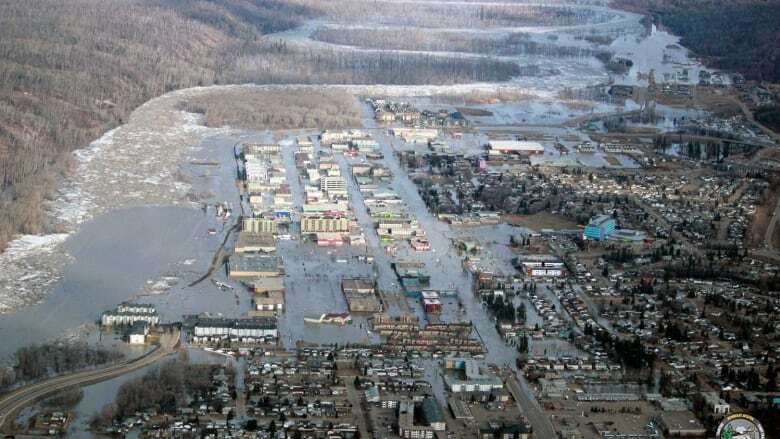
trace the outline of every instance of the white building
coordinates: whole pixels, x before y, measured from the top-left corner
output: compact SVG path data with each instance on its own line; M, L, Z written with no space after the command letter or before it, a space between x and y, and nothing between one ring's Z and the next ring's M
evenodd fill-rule
M278 335L277 322L275 318L252 318L250 319L200 319L195 325L193 329L193 341L197 343L227 340L241 342L255 342L275 339Z
M159 315L153 305L124 303L117 306L115 310L103 313L101 320L102 326L123 326L132 325L137 322L145 322L151 326L159 324Z
M327 176L320 179L320 189L326 192L329 196L340 195L347 195L347 187L346 178L339 176Z
M523 155L539 155L544 154L545 150L543 146L539 142L529 141L505 140L490 140L488 146L489 154L494 155L506 154Z

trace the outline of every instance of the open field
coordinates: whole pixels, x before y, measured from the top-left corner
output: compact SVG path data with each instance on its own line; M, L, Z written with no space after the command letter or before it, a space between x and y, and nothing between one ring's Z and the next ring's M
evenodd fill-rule
M501 218L508 223L516 226L525 227L535 230L548 229L573 229L577 228L577 224L575 222L563 217L546 212L542 212L530 215L505 215Z

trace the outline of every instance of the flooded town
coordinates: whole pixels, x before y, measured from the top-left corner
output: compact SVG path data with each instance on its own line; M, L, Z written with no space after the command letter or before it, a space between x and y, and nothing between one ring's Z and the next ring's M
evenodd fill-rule
M779 135L753 119L743 102L776 102L780 95L738 74L707 68L684 49L674 35L643 22L638 14L583 3L571 4L576 21L498 22L484 29L464 25L485 48L514 32L524 32L512 46L489 56L524 67L507 81L492 79L465 85L218 85L173 91L139 106L130 119L74 155L75 172L46 203L59 233L20 236L0 256L0 430L9 437L266 438L394 438L635 439L713 437L736 414L761 427L761 437L736 428L728 438L764 438L780 420L778 374L780 319L780 174ZM335 14L277 34L279 45L344 46L357 53L388 50L362 38L368 29ZM278 121L262 109L273 98L302 111ZM408 32L447 25L420 14ZM399 13L381 22L377 32L407 24Z

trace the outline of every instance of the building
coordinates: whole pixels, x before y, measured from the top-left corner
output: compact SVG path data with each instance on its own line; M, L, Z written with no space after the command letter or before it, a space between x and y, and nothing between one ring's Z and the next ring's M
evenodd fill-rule
M370 279L358 278L346 278L342 280L342 290L345 294L349 293L369 295L375 293L376 289L376 285L374 281Z
M325 232L321 232L316 234L316 241L318 246L323 247L338 247L343 245L344 241L344 235L341 233Z
M667 437L704 437L706 433L706 429L691 411L687 410L681 411L663 411L657 417L657 421L660 428Z
M159 315L153 305L143 304L122 303L114 310L103 313L101 320L102 326L126 326L135 324L137 322L145 322L151 326L159 324Z
M592 218L589 223L585 227L583 233L583 239L589 240L603 241L616 230L616 221L612 216L606 215L599 215Z
M267 317L257 317L248 319L233 319L211 318L199 319L195 324L193 328L193 341L196 343L223 341L227 340L235 342L257 342L273 340L278 336L277 321L275 318Z
M244 150L245 154L257 155L262 154L277 154L281 152L281 145L277 144L270 144L248 143L244 143Z
M234 250L236 254L249 253L273 253L276 249L276 241L273 235L269 233L256 233L241 231L239 234Z
M417 222L409 219L399 219L395 220L391 219L383 219L378 222L376 230L381 240L382 239L404 239L415 235L418 229L418 225Z
M526 276L537 277L562 277L568 274L564 263L558 256L543 254L532 254L530 255L521 255L516 258L514 262L515 266L523 272Z
M146 339L149 333L149 324L144 321L137 321L132 324L128 332L128 342L131 344L146 344Z
M451 393L480 392L488 393L503 388L503 383L500 378L492 374L486 373L476 360L459 358L446 359L445 366L448 372L444 376L444 384Z
M340 232L347 232L349 229L349 220L344 217L329 217L316 215L312 216L307 216L301 217L301 233L307 234L327 232L331 233Z
M328 194L329 197L340 195L347 195L347 188L346 179L341 176L325 176L320 178L320 189Z
M711 413L716 416L724 416L730 414L730 404L720 397L717 392L703 392L701 395L707 409Z
M401 401L398 406L398 431L400 437L408 439L433 439L437 432L442 432L446 430L446 426L443 413L437 402L432 398L426 398L419 403L411 401Z
M276 234L278 230L278 221L274 218L245 218L243 221L243 225L242 230L249 233L263 234L267 233Z
M531 433L531 428L529 424L525 422L519 421L510 423L486 422L481 425L479 429L479 439L527 439Z
M255 310L262 312L271 312L275 314L283 312L285 302L284 293L278 290L266 290L268 291L254 293L253 297L253 301L255 305Z
M392 133L395 137L399 137L408 143L426 143L435 139L438 135L438 129L414 128L393 128Z
M250 287L253 293L265 293L271 291L277 291L283 293L285 292L284 277L266 277L264 278L259 278L252 281Z
M488 144L488 151L489 155L542 155L545 151L544 147L539 142L527 141L505 140L491 140Z
M269 277L277 277L283 275L283 270L281 262L277 256L267 255L258 255L254 256L242 255L231 257L228 265L229 275L230 279L245 279Z
M374 281L370 279L352 278L347 278L342 280L342 291L347 302L349 311L354 312L369 312L373 313L380 312L382 308L381 304L376 295L376 285Z

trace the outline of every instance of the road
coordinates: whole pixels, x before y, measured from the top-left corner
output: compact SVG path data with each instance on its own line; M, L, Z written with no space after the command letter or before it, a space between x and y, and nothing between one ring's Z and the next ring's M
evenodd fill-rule
M431 252L415 254L415 258L425 261L432 277L432 288L457 288L468 319L480 337L488 352L486 357L498 364L506 363L514 371L517 352L515 348L506 344L497 332L493 321L486 315L481 302L471 291L473 281L462 268L460 258L454 250L449 237L452 233L449 225L440 221L430 212L419 194L417 187L409 177L407 171L401 167L393 146L394 139L388 136L385 131L376 129L375 136L380 145L380 150L384 155L383 162L393 176L390 185L404 201L409 212L413 213L431 244ZM517 389L518 394L515 398L534 429L537 438L552 438L556 437L551 423L535 400L534 395L521 373L517 378L520 383ZM368 129L378 128L369 110L365 109L366 117L363 122Z
M169 333L164 334L159 346L145 355L117 364L98 369L79 372L53 378L25 386L5 395L0 398L0 431L7 431L11 429L15 414L25 407L57 392L73 387L80 387L108 380L140 369L155 363L175 352L179 342L180 333L176 330L173 334Z
M520 377L521 381L518 380L518 376L513 369L507 366L503 370L503 377L506 385L513 397L518 403L533 428L533 433L535 438L553 438L557 437L550 421L542 411L537 402L533 397L532 391L523 377Z

